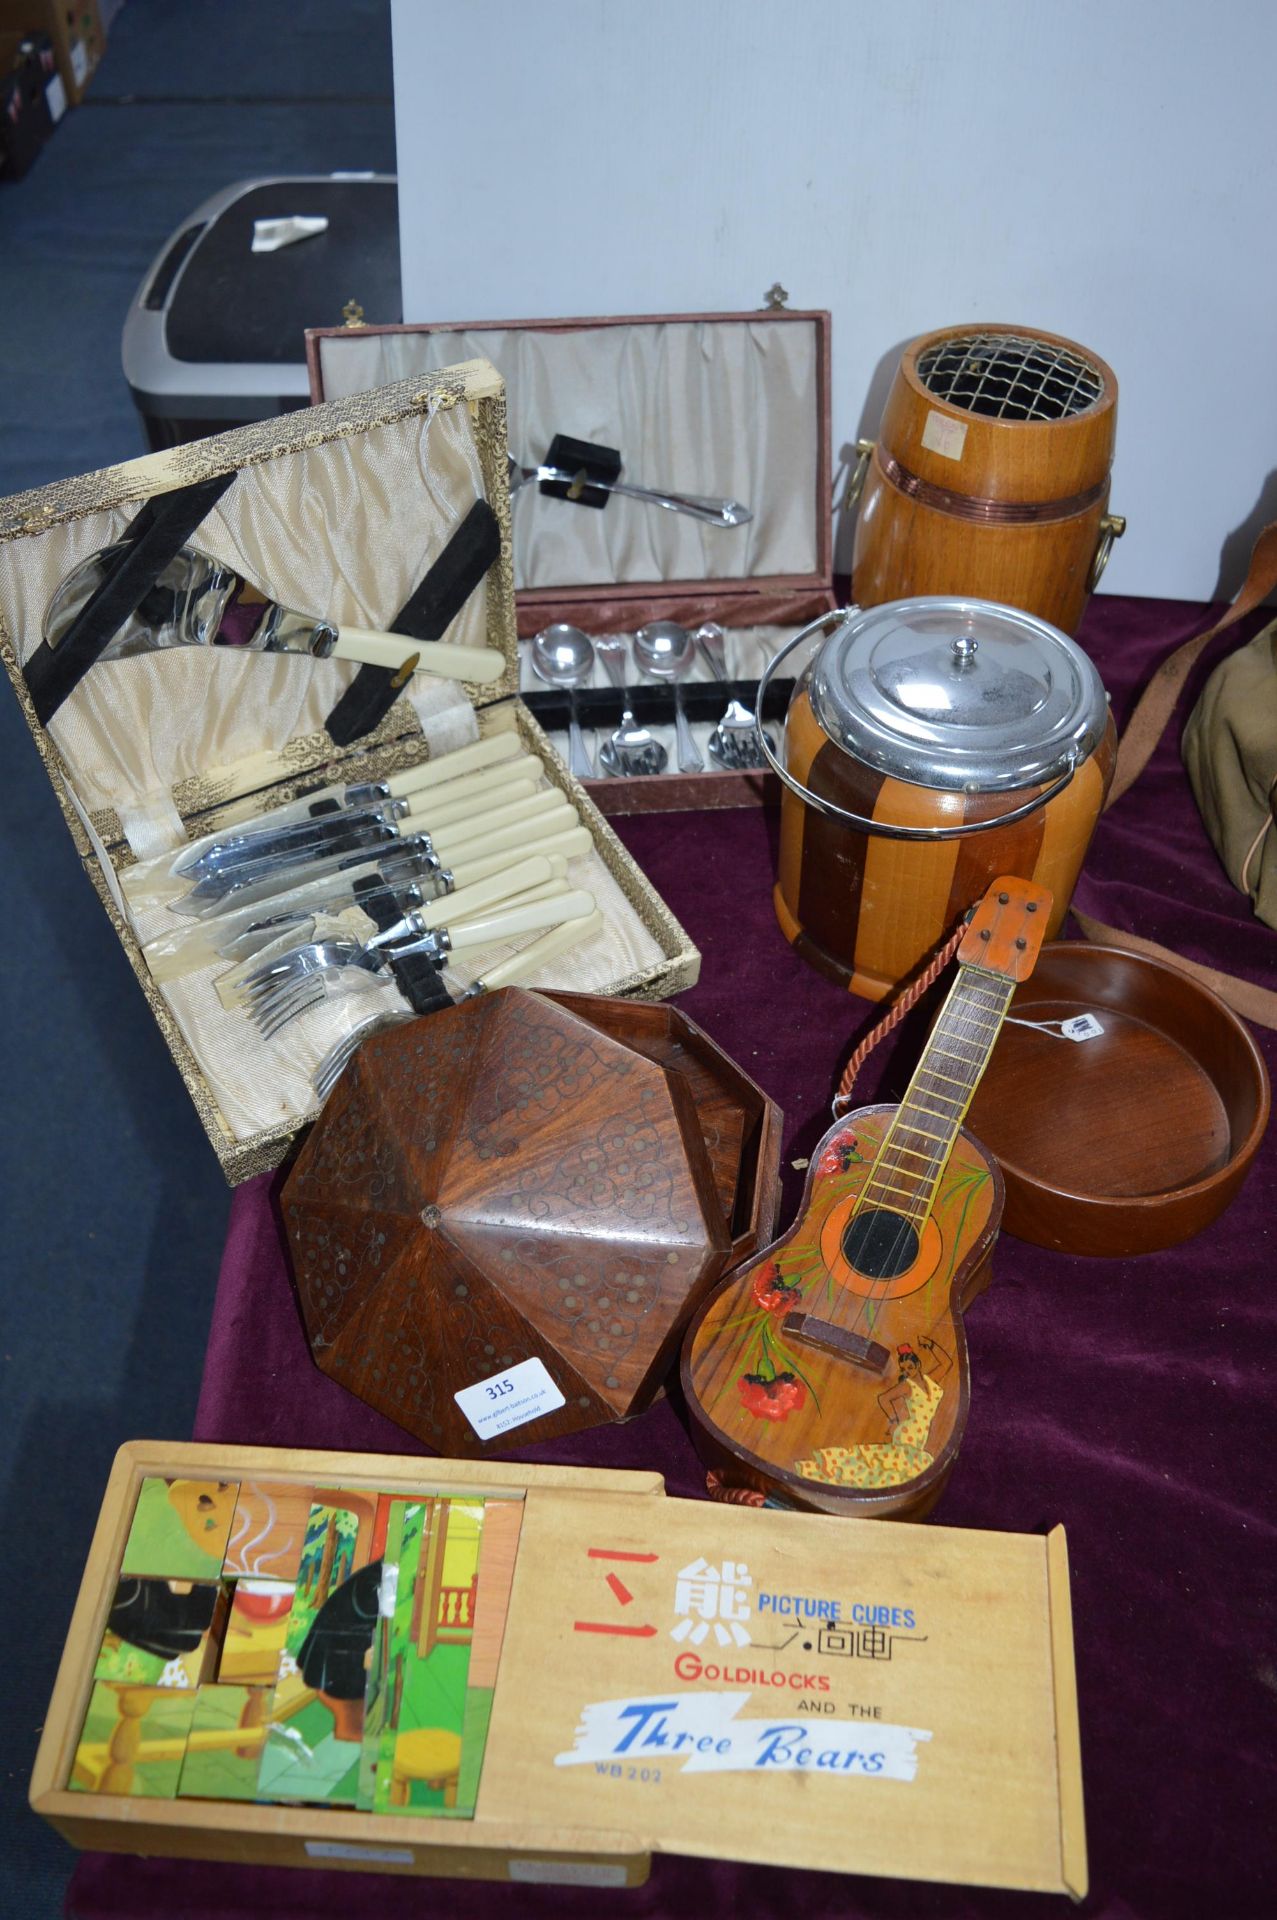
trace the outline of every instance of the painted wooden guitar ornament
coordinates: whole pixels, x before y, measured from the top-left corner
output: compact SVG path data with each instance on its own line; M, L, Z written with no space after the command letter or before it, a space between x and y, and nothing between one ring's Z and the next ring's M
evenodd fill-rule
M870 1106L839 1118L817 1147L797 1222L784 1237L733 1273L693 1319L684 1343L681 1374L695 1441L727 1489L751 1489L783 1505L860 1517L919 1518L935 1503L952 1468L965 1425L970 1389L962 1311L986 1285L1004 1197L1002 1177L994 1157L961 1125L1005 1018L1016 984L1031 972L1046 930L1052 895L1034 884L1008 877L995 881L971 920L956 954L960 969L901 1104Z

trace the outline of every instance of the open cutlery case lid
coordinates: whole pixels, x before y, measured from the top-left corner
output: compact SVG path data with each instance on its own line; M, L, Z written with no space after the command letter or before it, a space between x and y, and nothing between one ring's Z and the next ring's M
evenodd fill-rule
M175 815L184 822L241 799L358 759L360 777L375 777L404 756L369 752L408 742L414 760L432 729L413 706L444 716L450 704L485 707L517 690L502 379L487 363L473 362L329 406L298 412L0 501L0 652L82 851L85 824L108 851L141 855ZM90 556L118 539L148 505L226 475L235 476L188 537L282 605L361 627L389 626L475 500L485 497L499 525L499 556L446 631L445 642L492 647L506 657L505 672L487 686L418 677L373 730L339 747L324 724L360 672L354 663L226 646L178 648L96 663L43 726L22 672L41 645L46 608L62 580Z
M389 381L429 372L461 354L480 354L500 369L507 386L511 453L526 466L545 460L555 433L620 450L626 482L742 501L755 516L747 526L723 530L643 503L614 499L601 509L542 495L535 480L521 488L513 511L513 562L520 634L531 634L554 618L570 619L593 631L627 628L661 616L690 622L712 616L731 626L798 623L833 604L829 313L767 309L749 312L308 329L307 350L313 399L348 396Z
M610 901L606 942L589 965L540 984L660 998L695 982L697 950L564 767L517 694L504 383L491 364L472 361L0 501L0 653L80 856L126 953L226 1174L233 1183L278 1165L311 1112L284 1098L268 1063L257 1077L250 1120L229 1118L208 1054L191 1041L193 1012L175 1013L174 986L161 991L147 966L135 917L126 907L117 875L131 863L330 783L378 779L490 732L514 730L577 809L594 842L584 883ZM501 677L484 686L418 675L373 730L340 747L326 725L362 669L350 661L219 645L170 646L121 659L98 658L44 725L23 670L43 641L44 614L60 583L89 557L117 541L147 507L225 476L233 478L186 538L282 606L361 628L388 628L478 500L487 500L500 535L497 556L444 634L442 643L492 647L505 658Z

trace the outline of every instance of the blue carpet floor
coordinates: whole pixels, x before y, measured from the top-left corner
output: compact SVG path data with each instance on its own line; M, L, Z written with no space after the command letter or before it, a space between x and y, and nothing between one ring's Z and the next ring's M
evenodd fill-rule
M0 1522L10 1558L0 1600L0 1644L6 1648L6 1708L0 1733L0 1913L8 1920L50 1920L61 1912L72 1853L25 1808L27 1777L112 1453L124 1438L189 1435L229 1198L218 1167L126 962L84 876L16 704L0 686L0 889L7 945L0 971L0 1026L6 1059L0 1108L0 1279ZM388 0L127 0L85 104L69 113L25 181L0 187L0 495L132 457L146 449L120 364L119 335L129 300L164 240L207 194L239 178L344 169L394 170Z

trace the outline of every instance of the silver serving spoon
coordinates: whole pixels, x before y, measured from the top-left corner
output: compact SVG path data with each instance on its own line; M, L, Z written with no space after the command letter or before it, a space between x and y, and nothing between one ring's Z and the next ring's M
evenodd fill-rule
M597 478L586 473L544 465L526 467L509 455L509 487L512 495L530 481L550 481L574 487L585 486L636 499L725 528L740 526L752 522L752 511L742 504L730 499L705 498Z
M635 634L634 651L636 662L652 679L672 684L674 692L676 732L679 770L689 773L704 771L704 762L694 740L683 708L681 681L695 662L695 641L691 632L674 621L659 620L645 624Z
M532 670L543 683L569 693L570 707L569 742L569 767L575 778L594 778L594 768L591 764L579 723L577 707L577 690L592 678L594 663L594 647L588 636L572 625L557 622L538 633L532 643Z

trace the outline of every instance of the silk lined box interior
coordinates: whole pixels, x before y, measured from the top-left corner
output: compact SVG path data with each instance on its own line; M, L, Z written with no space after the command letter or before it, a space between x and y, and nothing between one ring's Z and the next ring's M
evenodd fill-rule
M511 449L524 466L544 460L556 433L620 449L628 482L744 502L755 516L746 527L723 530L674 513L618 498L601 511L544 495L530 482L517 493L512 518L518 629L524 637L557 620L597 633L631 632L645 621L666 617L690 626L712 619L725 627L728 678L752 684L793 630L834 606L828 313L768 309L747 313L314 329L306 335L313 399L335 398L440 366L459 351L482 353L498 367L507 383ZM653 722L653 731L671 757L667 776L594 783L600 805L609 813L756 803L764 790L760 775L674 774L674 726ZM715 722L693 728L703 757ZM526 658L520 676L525 692L539 689ZM591 685L610 685L598 662ZM593 755L608 729L586 741ZM699 660L689 678L709 678ZM566 735L554 732L555 745L566 752Z

